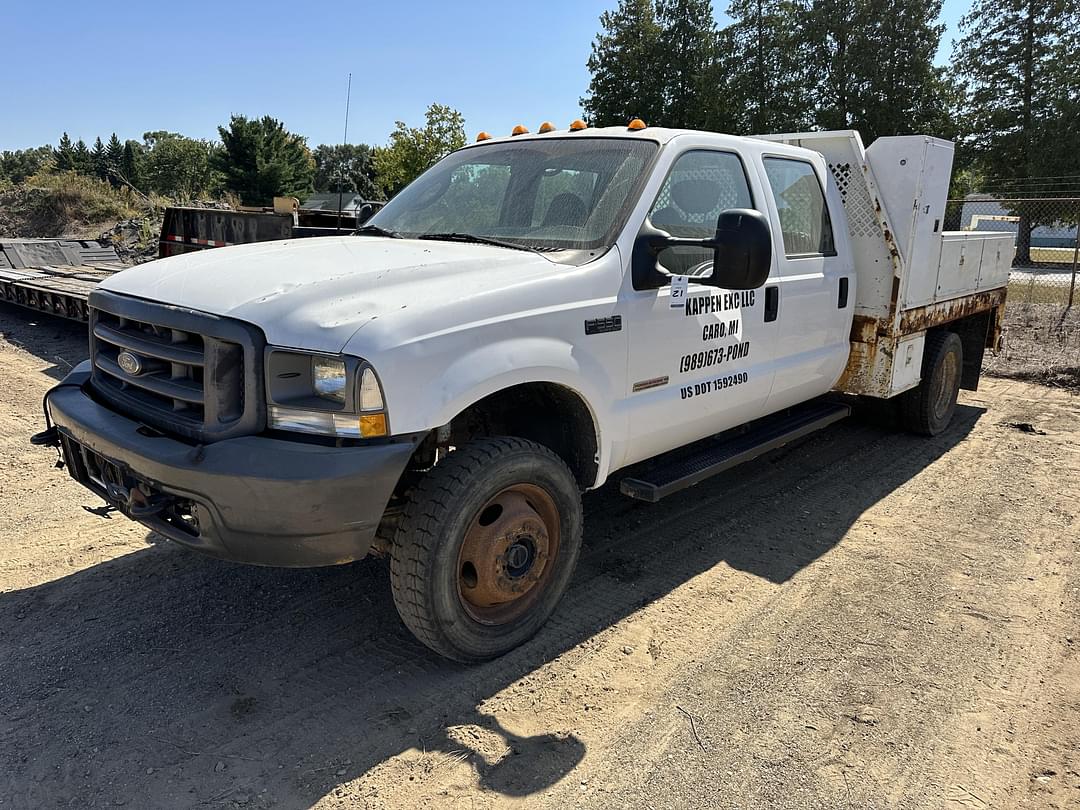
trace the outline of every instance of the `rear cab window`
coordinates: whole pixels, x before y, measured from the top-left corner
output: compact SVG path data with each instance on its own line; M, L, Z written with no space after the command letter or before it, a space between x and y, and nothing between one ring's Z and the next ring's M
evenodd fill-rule
M803 160L791 158L765 157L763 161L765 171L774 199L781 227L786 257L793 258L808 256L836 256L836 250L830 215L820 180L812 164Z

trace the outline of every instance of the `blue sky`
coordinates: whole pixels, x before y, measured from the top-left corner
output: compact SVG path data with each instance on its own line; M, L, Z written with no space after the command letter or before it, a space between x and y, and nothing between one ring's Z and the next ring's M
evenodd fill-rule
M600 13L617 0L498 0L317 3L233 0L142 3L0 0L6 80L0 86L0 150L55 143L63 130L90 143L96 135L139 139L145 130L173 130L195 137L217 138L216 126L234 113L275 116L314 145L341 141L347 73L354 73L349 141L382 144L398 119L419 125L430 102L449 104L463 112L469 137L481 129L504 133L520 122L532 128L547 118L563 127L580 114L578 101L589 83L585 65ZM945 0L944 20L949 26L938 61L947 58L957 22L970 0ZM713 1L720 13L727 3Z

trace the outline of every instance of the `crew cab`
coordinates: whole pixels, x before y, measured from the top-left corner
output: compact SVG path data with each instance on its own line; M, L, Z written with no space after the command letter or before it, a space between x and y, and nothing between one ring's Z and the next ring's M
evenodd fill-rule
M445 657L472 662L500 655L539 631L568 585L582 542L581 492L602 486L617 470L649 460L619 481L624 494L652 502L848 415L853 396L895 400L907 427L931 436L947 428L961 387L976 387L984 349L997 344L1013 247L1011 234L941 232L953 147L926 135L878 139L867 149L854 131L743 137L644 126L591 128L579 121L567 129L481 139L434 164L353 235L252 244L168 257L114 275L90 296L90 356L46 396L46 430L33 441L58 446L71 476L120 511L180 545L229 560L276 566L323 566L386 553L398 612L418 639Z

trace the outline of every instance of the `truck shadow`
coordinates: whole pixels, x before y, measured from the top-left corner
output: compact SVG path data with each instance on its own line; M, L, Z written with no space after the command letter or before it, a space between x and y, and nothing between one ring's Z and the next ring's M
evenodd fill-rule
M49 365L41 371L58 382L76 365L89 356L87 324L52 316L0 301L0 336L7 342L36 356Z
M572 707L558 727L518 735L494 719L509 687L700 573L723 564L779 585L835 547L864 512L964 439L984 411L962 405L949 431L933 439L917 439L862 420L839 425L651 506L619 496L617 479L586 498L585 552L571 589L553 619L535 640L497 661L470 668L440 660L408 636L394 612L384 563L374 559L336 569L279 570L245 567L197 557L153 536L150 547L32 588L0 594L0 794L5 806L83 806L124 802L133 807L233 806L307 808L380 765L404 782L465 759L474 767L484 788L507 797L529 796L566 777L583 758L586 745L570 731L580 720Z

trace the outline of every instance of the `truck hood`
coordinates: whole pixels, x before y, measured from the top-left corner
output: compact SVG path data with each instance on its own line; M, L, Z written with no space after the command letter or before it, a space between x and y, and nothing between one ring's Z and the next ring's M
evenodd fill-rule
M369 321L406 308L438 308L467 297L528 282L557 271L557 265L540 255L493 246L437 241L344 236L270 242L199 251L154 261L120 272L101 284L101 289L245 321L261 328L270 344L339 353L354 333Z

